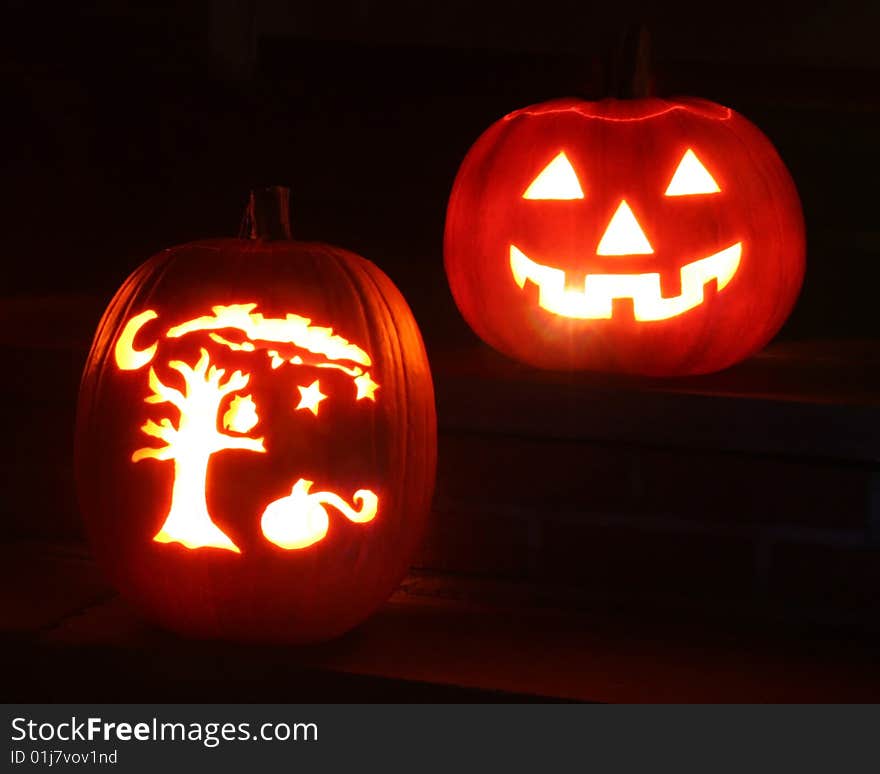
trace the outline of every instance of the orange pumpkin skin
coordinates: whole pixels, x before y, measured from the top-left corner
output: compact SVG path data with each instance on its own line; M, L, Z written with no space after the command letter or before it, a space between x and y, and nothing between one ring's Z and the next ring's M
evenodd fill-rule
M586 101L571 99L552 101L513 112L490 127L474 144L460 167L449 202L445 232L445 267L452 292L463 317L485 342L510 357L540 368L620 372L660 376L696 374L720 370L760 350L782 326L797 299L805 269L805 236L800 202L793 181L769 140L753 124L730 109L701 99L649 99ZM626 201L653 253L601 255L598 249L616 211ZM544 200L523 197L533 182L560 152L566 153L568 182L576 175L583 198ZM688 148L695 153L720 190L695 195L664 195ZM722 288L720 276L685 286L683 266L740 244L737 269ZM613 276L659 274L659 299L646 293L588 295L585 284ZM564 271L566 291L576 291L570 306L575 316L560 314L562 300L534 277L548 269ZM514 276L511 245L532 261L525 275ZM688 297L695 300L680 313L672 300Z
M101 320L82 377L76 432L76 469L80 503L92 548L119 590L159 625L195 637L286 642L309 642L335 637L361 622L386 600L406 571L428 519L436 462L436 423L431 376L419 330L401 294L376 266L351 252L317 243L228 239L198 242L162 251L136 270L118 291ZM181 540L200 540L194 521L182 505L199 500L196 457L207 463L202 479L208 516L230 545L187 547ZM283 547L277 543L279 513L284 527L311 530L307 547ZM220 447L206 459L194 445L196 418L204 406L201 435ZM234 307L245 324L223 328L217 308ZM304 488L313 492L306 511L287 508ZM150 368L165 392L185 409L155 396ZM148 420L176 442L174 446L142 429ZM129 321L148 310L154 313L131 328ZM213 405L222 386L238 387ZM198 396L197 387L209 397L187 402L180 395ZM129 351L128 371L118 365ZM192 416L185 434L181 416ZM244 407L236 417L231 403ZM224 371L219 378L206 364Z

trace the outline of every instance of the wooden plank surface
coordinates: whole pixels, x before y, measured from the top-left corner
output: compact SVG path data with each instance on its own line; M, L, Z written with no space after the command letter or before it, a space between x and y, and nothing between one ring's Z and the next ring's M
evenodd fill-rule
M434 353L431 360L436 386L440 428L536 437L629 443L640 445L870 461L880 458L880 369L875 345L851 343L850 352L842 354L843 344L815 342L811 348L771 347L759 356L719 374L670 380L639 379L588 373L573 374L539 371L515 363L480 345L459 351Z
M877 637L832 629L790 629L764 624L746 626L660 614L632 615L632 610L603 608L563 609L558 595L540 600L526 587L493 582L481 585L440 576L416 576L403 585L384 608L358 629L330 643L306 647L242 645L188 641L154 628L119 598L96 599L77 575L50 568L19 551L3 565L3 587L33 587L33 573L60 581L68 596L67 610L48 611L43 626L27 625L31 656L17 666L26 671L51 659L55 694L62 701L66 689L84 691L80 664L102 663L101 672L91 676L93 687L115 682L128 687L130 701L164 688L171 695L183 695L209 684L237 694L248 686L252 699L262 701L291 701L303 673L353 675L514 696L614 702L677 701L870 701L880 699L880 666ZM350 689L349 700L359 700L356 685ZM46 561L61 561L57 550Z

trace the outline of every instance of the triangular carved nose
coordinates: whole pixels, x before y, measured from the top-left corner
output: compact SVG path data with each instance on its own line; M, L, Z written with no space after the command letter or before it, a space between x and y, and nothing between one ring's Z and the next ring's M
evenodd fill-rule
M599 243L597 250L597 255L609 256L622 255L652 254L654 251L631 209L625 200L621 200L620 204L611 219Z

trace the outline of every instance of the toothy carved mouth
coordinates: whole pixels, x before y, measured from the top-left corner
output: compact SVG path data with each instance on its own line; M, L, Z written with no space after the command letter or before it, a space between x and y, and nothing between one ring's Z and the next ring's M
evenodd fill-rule
M685 265L680 269L682 293L677 296L666 298L661 295L660 273L628 274L587 274L583 291L567 289L565 285L565 271L534 262L514 245L510 245L510 264L514 279L521 290L528 279L539 288L539 306L549 312L569 318L582 319L611 319L613 314L613 299L628 298L633 299L633 313L636 321L651 321L662 320L677 316L701 304L704 300L704 286L714 279L719 292L731 281L739 266L742 250L742 242L738 242L712 255Z

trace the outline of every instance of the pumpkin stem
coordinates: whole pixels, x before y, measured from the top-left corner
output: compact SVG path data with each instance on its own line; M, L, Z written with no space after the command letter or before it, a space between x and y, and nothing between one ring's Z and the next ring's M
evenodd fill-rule
M271 186L251 190L248 203L244 212L239 232L239 238L245 239L274 240L291 240L292 236L290 223L289 188L282 186Z
M606 92L609 96L621 99L637 99L651 96L654 92L654 78L651 61L650 35L646 25L638 24L628 28L614 54L610 59L606 84Z

